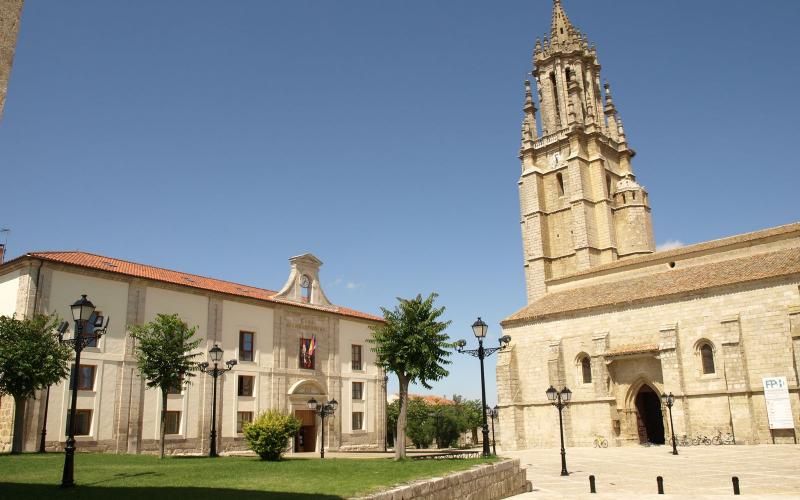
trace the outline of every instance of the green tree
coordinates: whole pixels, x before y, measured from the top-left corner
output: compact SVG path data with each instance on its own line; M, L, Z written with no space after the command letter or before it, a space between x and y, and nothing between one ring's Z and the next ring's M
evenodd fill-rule
M428 448L434 440L435 434L435 428L433 422L430 417L434 407L421 398L410 398L408 404L406 430L408 437L417 449Z
M34 396L36 392L65 378L69 372L68 363L71 358L71 351L68 346L62 345L54 334L58 319L54 316L37 315L31 318L21 319L14 317L0 316L0 396L9 395L14 398L15 408L12 453L20 453L22 449L22 430L26 400Z
M395 445L395 459L405 458L405 432L408 402L408 385L416 381L426 388L432 388L429 382L439 380L449 374L444 366L449 364L450 349L453 345L444 331L450 323L438 321L446 308L435 308L433 304L438 295L433 293L425 299L419 294L413 299L398 299L399 303L392 311L381 307L385 322L372 328L372 337L369 341L375 346L371 349L376 353L377 363L387 372L393 372L398 376L399 388L399 407Z
M170 389L190 384L189 378L193 376L198 364L193 359L201 353L192 353L199 345L200 339L193 339L197 327L190 328L177 314L157 314L156 318L147 324L130 327L131 335L136 341L135 353L139 372L146 381L148 388L157 388L161 389L162 403L160 442L160 457L164 458L164 444L167 396Z
M471 431L473 440L473 444L478 443L478 429L482 427L483 423L483 415L481 411L482 404L481 400L477 399L470 400L466 399L462 396L455 394L452 399L456 402L456 405L463 414L465 418L467 426L467 429Z
M430 417L432 422L435 439L439 448L446 448L455 446L462 432L465 432L468 428L467 417L461 412L459 407L455 405L445 404L441 404L432 407L433 411Z

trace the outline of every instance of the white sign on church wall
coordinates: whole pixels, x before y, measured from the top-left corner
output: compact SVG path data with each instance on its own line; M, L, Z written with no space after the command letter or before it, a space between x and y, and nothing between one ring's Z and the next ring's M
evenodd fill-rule
M766 377L761 380L763 380L764 392L770 429L794 429L794 424L790 401L787 381L785 377Z

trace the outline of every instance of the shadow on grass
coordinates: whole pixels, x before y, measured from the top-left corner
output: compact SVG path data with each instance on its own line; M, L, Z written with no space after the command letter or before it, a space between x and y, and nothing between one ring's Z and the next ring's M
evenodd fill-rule
M173 488L165 487L93 487L89 485L78 486L71 489L62 489L55 485L11 483L0 482L0 493L3 500L22 499L28 500L39 499L111 499L115 500L134 499L142 499L153 500L164 499L221 500L232 498L239 500L310 500L314 499L325 500L341 500L343 497L313 493L303 493L212 488L177 487Z

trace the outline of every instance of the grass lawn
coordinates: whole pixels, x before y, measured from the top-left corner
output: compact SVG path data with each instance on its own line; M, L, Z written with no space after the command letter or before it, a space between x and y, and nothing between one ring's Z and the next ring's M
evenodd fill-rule
M204 457L170 457L160 460L155 456L76 453L75 481L79 486L69 490L59 489L64 459L63 453L44 454L0 455L0 499L105 499L110 500L133 499L154 499L189 500L234 498L241 499L336 499L350 497L382 489L411 480L442 475L452 471L462 470L493 459L425 460L395 462L389 459L287 459L281 462L265 462L251 457L222 457L215 459Z

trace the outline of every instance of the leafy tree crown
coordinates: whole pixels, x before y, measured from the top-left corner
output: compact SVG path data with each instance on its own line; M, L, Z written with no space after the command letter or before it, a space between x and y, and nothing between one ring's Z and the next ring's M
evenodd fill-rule
M417 382L428 389L432 387L429 382L439 380L447 376L449 372L444 367L452 362L447 358L451 355L452 344L444 330L450 325L450 321L443 322L438 320L445 311L445 307L435 308L434 302L438 295L432 292L425 300L419 295L412 299L398 299L399 303L392 311L381 307L385 322L372 328L372 338L367 340L375 346L371 349L376 353L377 364L386 370L407 378L412 382Z
M72 352L69 347L60 343L54 332L59 319L55 316L36 315L31 318L19 319L15 317L0 316L0 395L10 395L16 399L33 398L36 392L65 378L69 374L68 364Z
M131 335L136 341L136 355L139 372L146 380L147 386L151 388L159 387L163 390L189 383L189 378L193 376L198 364L194 359L201 354L193 351L200 345L201 339L193 339L197 327L190 328L177 314L158 314L154 320L146 324L131 327Z

